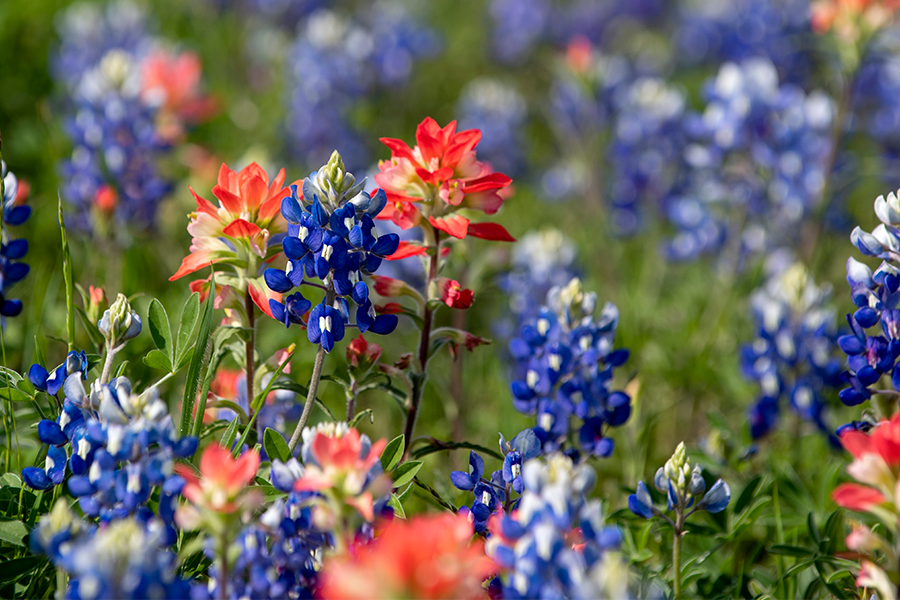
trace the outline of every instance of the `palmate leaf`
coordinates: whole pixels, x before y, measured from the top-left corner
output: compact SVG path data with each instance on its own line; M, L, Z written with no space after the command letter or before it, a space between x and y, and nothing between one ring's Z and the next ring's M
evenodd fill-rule
M155 345L162 353L168 357L170 366L174 361L174 349L170 324L167 313L161 302L154 297L150 302L148 310L148 326L150 333Z
M199 316L200 308L199 293L195 292L187 299L182 310L181 321L178 328L178 332L175 340L174 355L178 359L172 361L175 363L182 364L185 355L188 350L188 346Z

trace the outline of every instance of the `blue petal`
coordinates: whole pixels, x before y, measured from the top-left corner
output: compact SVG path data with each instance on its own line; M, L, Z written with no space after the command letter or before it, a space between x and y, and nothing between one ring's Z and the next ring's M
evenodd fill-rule
M26 485L36 490L46 490L53 486L53 482L43 469L35 467L27 467L22 470L22 476Z
M368 300L369 289L364 281L360 281L353 287L352 294L352 298L359 306L364 305Z
M282 246L283 250L287 258L291 260L299 260L305 255L308 250L306 245L298 238L289 236L283 239Z
M34 387L39 390L46 391L46 387L47 379L49 375L46 369L42 366L38 364L33 364L29 370L28 377Z
M57 446L65 444L69 441L62 429L56 422L48 420L41 420L38 424L38 436L41 442L53 446Z
M374 323L368 328L370 332L381 335L386 335L392 333L398 325L399 319L397 315L378 315L375 319Z
M292 196L286 196L281 203L281 212L286 221L296 224L300 223L303 212L299 202ZM296 195L296 185L290 186Z
M18 239L10 242L7 246L5 253L6 257L12 260L17 260L22 258L27 254L28 248L28 241L23 239Z
M272 268L268 268L264 273L264 278L267 285L273 291L281 293L285 293L293 289L294 285L284 272L280 269Z
M400 241L399 235L394 233L391 233L380 236L370 251L378 256L389 256L396 252Z
M469 474L461 471L453 471L450 475L452 484L457 488L461 490L470 491L474 489L475 483Z

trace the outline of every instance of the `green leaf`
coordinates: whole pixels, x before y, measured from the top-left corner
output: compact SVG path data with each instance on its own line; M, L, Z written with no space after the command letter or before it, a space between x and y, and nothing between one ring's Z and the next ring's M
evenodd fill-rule
M4 541L19 546L24 546L23 539L27 536L29 532L26 526L20 520L0 520L0 541Z
M401 503L406 501L407 498L412 495L412 493L415 487L414 483L409 484L404 490L397 495L398 499Z
M396 494L392 494L387 504L394 509L394 514L398 517L405 520L406 516L405 511L399 499Z
M397 466L392 473L393 485L395 488L399 488L413 480L413 479L424 463L421 461L408 461Z
M236 403L232 401L221 399L216 400L216 406L218 406L231 410L236 413L239 418L241 422L247 422L249 418L245 411L241 406Z
M412 452L413 458L421 458L430 454L442 451L447 451L457 449L466 449L475 450L493 457L499 460L505 459L499 452L483 446L466 442L446 442L433 438L429 438L426 445L417 449Z
M170 325L168 317L164 307L158 299L155 298L151 300L148 311L148 323L151 336L157 348L165 354L170 359L170 364L174 363L174 350Z
M259 412L266 398L270 392L275 380L279 378L284 369L290 364L293 354L292 352L278 367L264 390L256 397L251 406L253 413L241 437L233 450L233 454L236 458L239 454L250 433L256 431L255 426L256 420L259 415ZM290 458L290 452L286 455Z
M270 428L266 428L264 435L264 447L267 454L271 460L277 459L282 462L286 462L290 459L291 455L288 445L281 433Z
M181 363L182 358L185 353L198 319L200 306L198 293L194 292L187 300L183 306L181 318L176 339L175 350L175 354L178 358L178 363Z
M206 376L204 380L204 390L201 394L200 405L195 416L193 410L204 362L209 358L211 332L214 309L213 305L215 294L215 273L213 271L210 282L210 292L205 303L194 351L188 368L182 405L182 412L180 424L180 436L187 436L191 430L195 433L199 432L205 410L207 382L211 382L214 368L212 364L208 365ZM191 422L193 416L193 428ZM202 346L202 351L198 348Z
M113 375L114 379L124 375L126 371L129 364L129 360L123 360L118 366L115 371Z
M237 433L238 423L238 418L233 419L224 433L220 441L220 445L226 448L230 448L234 441Z
M802 572L809 568L814 562L814 560L811 559L803 561L800 561L792 566L785 570L783 576L785 579L793 577L797 574Z
M30 402L33 397L29 395L17 388L11 387L0 388L0 399L13 402Z
M67 232L63 215L63 203L60 195L58 192L58 221L60 226L62 250L63 254L63 273L66 297L66 308L67 306L66 319L67 343L69 351L75 350L75 336L74 285L73 268L70 250L67 237Z
M745 508L748 506L753 498L753 495L763 476L756 476L749 481L742 491L735 504L733 510L734 514L739 514Z
M43 556L26 556L25 557L9 560L0 561L0 582L12 581L26 575L32 571L46 560Z
M348 427L355 428L360 421L368 415L370 423L374 423L374 414L372 409L366 409L358 414L348 423Z
M384 471L389 473L399 463L405 449L405 438L404 434L400 434L389 442L385 447L381 455L380 460Z
M82 324L93 344L98 347L102 347L104 340L103 336L96 324L91 322L83 308L76 305L75 308L81 320Z
M147 355L143 357L142 362L149 367L162 370L169 372L173 371L172 365L168 356L158 349L152 349Z
M803 547L784 544L777 544L769 547L769 552L773 554L792 556L810 556L815 554L815 550L808 549Z
M821 539L815 519L815 515L812 510L808 515L807 519L808 531L810 536L815 540L816 544L821 543Z
M180 357L176 366L175 367L175 371L179 371L187 365L188 365L193 356L194 346L187 348L185 352Z

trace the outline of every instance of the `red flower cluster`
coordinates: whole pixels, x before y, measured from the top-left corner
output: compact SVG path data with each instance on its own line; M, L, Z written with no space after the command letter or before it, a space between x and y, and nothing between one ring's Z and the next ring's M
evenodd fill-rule
M479 130L456 131L455 120L442 129L430 116L417 126L416 146L412 149L402 140L386 138L380 140L391 149L391 160L379 163L380 172L374 178L386 193L388 203L378 218L392 220L404 230L427 223L455 238L462 239L468 235L484 239L502 241L516 241L501 225L494 223L474 223L456 212L462 209L478 210L490 215L499 211L512 180L504 174L493 172L490 166L477 160L475 149L482 136ZM407 244L401 250L407 256L424 252L416 252Z
M465 519L446 513L439 515L415 517L408 521L394 519L373 542L365 545L355 545L349 553L326 560L322 574L318 597L333 599L408 598L429 599L458 599L487 598L487 593L482 584L495 570L494 562L485 555L483 540L472 541L473 528Z

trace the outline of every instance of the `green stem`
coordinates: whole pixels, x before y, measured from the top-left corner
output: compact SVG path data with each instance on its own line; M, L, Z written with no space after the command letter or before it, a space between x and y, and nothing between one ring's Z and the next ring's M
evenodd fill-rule
M218 600L228 600L228 592L227 588L228 580L228 562L227 558L228 548L228 535L227 530L222 533L220 556L220 567L217 580L218 588Z
M682 593L681 568L682 558L682 538L684 519L683 513L679 510L674 528L673 543L673 600L680 600Z
M298 445L302 432L308 421L315 401L324 363L325 349L320 345L317 352L308 390L308 394L301 417L293 433L289 443L289 449L292 454ZM332 305L335 298L335 293L332 285L329 285L326 294L326 304Z
M65 594L67 586L67 578L65 570L62 568L57 568L56 585L57 585L56 596L56 600L62 600L65 598Z
M779 544L785 544L784 532L780 507L777 480L773 484L773 506L775 514L777 540ZM787 584L784 579L785 566L783 557L778 554L777 560L779 571L779 596L786 598L791 597L788 592L787 588Z
M420 336L418 356L418 373L413 373L412 380L413 384L405 428L406 447L404 453L404 459L408 458L409 453L412 443L419 408L427 379L427 366L431 342L430 338L433 321L434 311L429 307L431 285L437 276L440 254L440 235L438 230L434 230L434 244L428 249L433 251L430 255L429 268L426 283L426 299L423 315L423 325Z
M252 404L255 397L254 392L255 362L255 344L256 340L255 323L255 306L250 291L250 285L248 281L245 297L245 308L247 315L247 326L250 331L249 336L245 343L245 366L249 417L252 416L253 409Z

